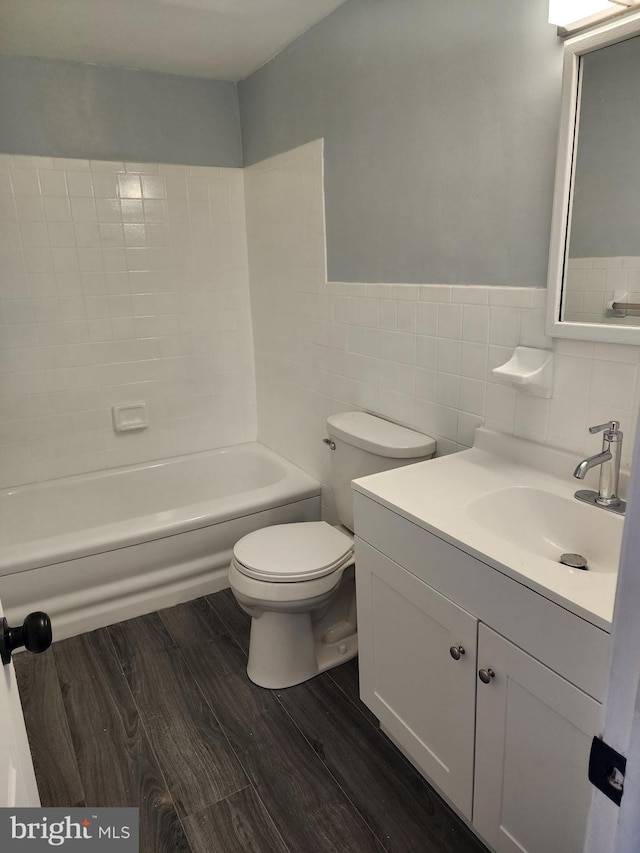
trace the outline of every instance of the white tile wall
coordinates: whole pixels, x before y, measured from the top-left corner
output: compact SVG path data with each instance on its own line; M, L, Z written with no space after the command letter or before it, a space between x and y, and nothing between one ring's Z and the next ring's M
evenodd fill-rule
M611 311L608 306L613 300L636 303L640 303L640 256L620 256L618 257L594 257L569 259L567 266L566 288L563 308L563 318L570 321L597 322L606 322L613 325L638 325L638 311Z
M0 486L7 486L256 439L255 398L242 170L0 155ZM150 426L142 432L116 434L111 427L111 405L147 400Z
M572 450L578 456L599 451L601 437L588 435L587 426L613 418L619 419L626 434L627 463L632 446L640 395L639 370L640 348L554 340L545 337L545 290L539 288L348 283L326 282L322 142L314 142L245 169L245 180L251 292L256 353L259 439L327 483L329 457L321 441L329 413L356 408L367 409L435 436L440 455L471 446L475 428L483 422L494 429ZM493 383L490 370L508 360L517 344L556 349L553 397L547 400L517 393L513 388ZM333 509L331 492L325 486L325 512L329 518Z
M0 487L251 440L256 434L254 370L246 249L248 233L260 440L327 482L329 458L321 441L329 413L352 408L367 409L436 436L440 454L470 446L479 423L583 454L597 451L600 439L587 435L587 425L615 417L622 421L630 454L640 398L640 348L547 339L544 334L544 289L326 282L322 142L315 142L248 168L243 170L0 156ZM550 400L529 397L491 381L490 369L508 359L517 343L556 349L554 393ZM147 400L151 426L140 433L115 434L111 424L110 405ZM331 513L332 495L326 489L326 506Z

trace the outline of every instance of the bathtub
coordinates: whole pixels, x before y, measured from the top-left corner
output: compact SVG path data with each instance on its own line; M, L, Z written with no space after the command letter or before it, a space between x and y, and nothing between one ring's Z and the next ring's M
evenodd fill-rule
M9 624L20 624L28 611L43 610L51 616L55 639L61 639L227 588L227 571L234 543L246 533L271 524L315 520L320 516L320 483L295 466L260 445L251 443L107 471L65 478L0 491L0 595Z

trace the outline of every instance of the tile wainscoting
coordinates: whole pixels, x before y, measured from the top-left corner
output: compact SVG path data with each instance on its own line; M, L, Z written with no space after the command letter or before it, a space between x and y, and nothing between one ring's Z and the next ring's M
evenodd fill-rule
M323 192L323 148L320 140L244 169L260 440L327 483L328 475L327 452L321 442L328 414L351 408L363 408L435 436L439 455L471 446L475 428L483 423L500 431L574 451L579 455L598 451L601 437L588 435L588 425L617 417L627 435L625 463L629 463L640 395L639 372L640 348L552 339L545 336L545 288L527 287L378 284L327 282ZM554 396L548 400L526 395L492 381L491 369L507 361L518 344L555 350ZM330 488L324 487L324 508L328 518L334 510Z

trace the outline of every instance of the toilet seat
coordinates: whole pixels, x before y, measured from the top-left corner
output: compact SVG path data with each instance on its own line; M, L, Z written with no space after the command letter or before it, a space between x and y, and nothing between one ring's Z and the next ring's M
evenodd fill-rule
M353 542L348 536L325 522L299 522L290 524L275 525L252 532L237 542L233 550L233 561L237 570L246 576L258 580L274 583L289 583L314 580L329 575L353 560Z

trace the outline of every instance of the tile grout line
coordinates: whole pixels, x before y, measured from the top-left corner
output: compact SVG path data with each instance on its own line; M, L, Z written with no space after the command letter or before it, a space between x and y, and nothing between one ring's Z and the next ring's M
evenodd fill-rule
M188 833L178 810L171 790L161 766L151 739L136 701L125 674L123 666L112 638L109 629L110 626L106 626L105 629L114 659L117 664L136 712L138 720L141 726L150 751L156 765L157 770L164 784L175 814L182 830L190 851L193 852Z
M158 611L162 624L175 646L170 652L179 656L183 667L189 671L196 687L217 723L222 734L244 775L246 780L245 784L221 798L211 803L203 809L193 812L186 812L182 818L176 808L176 812L188 842L191 848L191 842L185 821L202 811L217 805L234 796L241 791L251 788L260 802L278 837L282 842L284 850L290 853L290 849L283 839L271 814L264 804L257 788L250 777L229 740L222 724L201 688L200 684L195 674L182 654L181 650L172 634L169 627ZM142 716L129 687L131 694L142 725L146 735L147 731ZM109 633L110 640L124 676L124 671L114 643ZM152 743L147 734L147 739L153 754L158 762L157 755ZM171 791L163 775L163 779L172 798Z
M80 769L80 763L78 760L78 747L72 726L70 722L65 695L58 668L55 652L55 644L52 644L52 650L54 655L54 659L56 678L61 695L66 725L68 729L71 743L73 748L75 762L78 770L78 775L82 788L83 798L86 804L86 794L83 775Z
M276 698L290 720L300 733L312 751L322 763L326 770L367 827L377 842L385 849L383 843L352 800L323 760L316 751L313 746L290 713L277 692L273 690ZM376 732L378 736L392 743L380 728L372 723L352 698L331 676L331 672L327 670L326 674L332 683L364 719L369 726ZM230 635L241 649L245 652L239 641L237 634L230 627L228 623L207 596L205 599L216 615L228 630ZM399 755L406 766L415 771L414 765L397 749ZM433 791L438 797L437 792Z
M64 700L64 695L61 684L56 661L54 643L51 647L52 657L52 661L55 673L55 680L60 694L60 698L64 715L64 719L69 737L69 741L73 750L73 759L82 791L82 802L86 802L86 794L83 780L81 774L77 754L77 748L73 734L72 728L69 721L66 704ZM36 779L39 795L40 793L38 780ZM74 807L77 805L71 803L69 807ZM31 752L31 746L29 742L30 750Z
M355 804L353 802L329 768L326 763L319 755L304 733L299 727L290 713L282 701L277 691L271 691L288 718L301 735L311 751L320 762L339 790L351 805L378 844L384 849L384 845L378 837ZM222 616L218 613L215 607L208 597L204 597L208 604L216 615L229 631L231 636L236 644L245 652L245 650L241 645L235 632L229 626ZM357 706L345 692L331 679L332 683L343 693L350 703L356 707L358 711L372 728L376 729Z
M275 691L269 691L274 697L275 702L279 705L296 730L300 733L304 741L308 746L315 759L320 762L324 770L348 803L353 807L355 812L376 842L384 850L384 846L362 815L359 809L357 809L350 798L338 782L325 763L314 749L307 738L297 725ZM216 616L229 631L228 635L241 650L244 654L246 652L239 643L235 633L228 625L221 616L219 616L214 607L206 596L205 600ZM250 777L240 759L238 759L240 765L259 796L259 790ZM271 821L276 825L270 813L265 807ZM221 729L226 738L226 732L221 723ZM186 664L195 677L192 669L187 662ZM229 741L232 751L236 754L232 744ZM198 689L203 693L198 682ZM205 697L208 706L211 707L208 701ZM215 716L215 710L211 708L211 709ZM261 803L263 798L259 797Z
M279 838L283 845L284 850L290 853L295 853L287 843L283 837L278 826L271 813L264 802L259 790L252 782L251 786L266 815L274 828L278 838Z
M314 748L312 744L296 722L281 699L278 693L276 693L276 699L293 725L298 731L317 760L321 763L329 777L331 778L348 803L351 805L363 824L370 833L378 845L384 850L386 850L384 843L378 836L352 799L329 768L326 762Z
M261 794L269 791L268 779L266 784L259 784L251 778L245 769L227 735L227 726L222 725L212 704L216 702L216 690L212 691L209 698L204 693L204 686L216 682L208 679L200 679L196 673L198 658L188 662L183 649L178 646L167 624L161 619L162 626L173 644L165 650L169 658L177 652L179 656L178 664L187 668L189 674L197 691L193 698L202 694L204 703L219 726L220 732L229 749L230 755L234 756L247 781L234 790L214 802L208 802L201 808L180 815L175 805L176 800L173 793L167 784L164 773L161 769L158 756L162 751L152 746L145 720L133 694L132 687L128 679L123 661L127 660L128 644L119 645L116 636L111 629L115 626L108 626L106 632L108 639L106 646L107 654L115 666L115 675L117 679L124 678L126 683L126 693L131 699L146 742L147 750L151 747L149 754L155 761L158 775L170 797L170 802L173 807L174 816L178 818L176 829L180 828L184 835L185 853L203 849L209 851L208 843L206 809L212 809L211 826L224 828L229 834L230 843L235 850L234 837L242 844L242 835L240 831L244 822L249 830L256 826L253 817L262 814L263 826L269 836L273 831L273 843L278 850L282 846L283 853L292 853L296 848L289 845L284 839L279 827L286 825L281 814L278 822L266 805ZM394 836L387 833L382 825L375 831L365 816L368 812L364 801L364 813L357 807L347 792L349 789L355 794L358 788L354 788L348 775L343 779L346 789L338 780L318 751L313 746L312 729L308 738L300 727L305 721L296 722L295 705L291 705L291 713L285 704L286 692L268 691L275 693L273 707L270 703L265 709L278 707L285 712L282 729L283 736L296 733L302 735L303 741L300 752L301 760L306 763L304 756L310 747L323 765L322 774L328 783L330 779L340 796L336 803L342 802L353 810L353 817L362 830L365 825L368 831L362 841L369 850L367 838L375 840L374 849L394 849ZM220 596L217 608L215 594L211 596L213 602L206 596L207 606L202 615L209 611L213 613L221 631L219 635L214 634L211 639L214 644L218 639L225 644L232 640L234 641L228 647L230 656L224 669L221 673L223 680L227 673L234 677L242 678L241 661L232 649L239 649L245 657L247 651L241 647L241 641L246 635L245 627L240 619L236 619L230 605L234 603L227 591L225 597ZM354 720L360 728L362 715L377 734L374 738L389 742L387 737L359 707L356 699L352 697L354 686L351 679L353 673L349 672L349 677L343 681L344 686L337 682L330 671L326 673L331 689L339 691L335 698L341 697L340 701L349 700L345 708L358 708L358 720ZM70 746L77 764L76 742L70 730L68 709L76 707L65 702L62 693L62 684L54 652L52 663L54 667L52 681L59 690L63 705L58 724L68 725L70 737ZM435 849L452 852L451 844L456 840L448 834L435 841L436 845ZM188 833L186 825L187 821L191 822L196 815L205 815L204 819L196 825L197 835ZM455 824L460 820L434 790L433 793L446 809ZM213 809L221 803L232 802L234 796L238 796L238 810L231 805L225 805L218 814ZM402 753L399 753L407 767L415 769ZM276 817L279 814L279 804L274 800ZM257 807L255 810L250 807L252 799ZM212 676L216 676L219 668L215 668L212 672ZM84 782L80 780L81 786L80 790L84 793ZM376 743L371 743L371 752L376 748ZM230 731L234 732L232 718L230 718L231 726ZM361 731L372 730L363 726ZM309 771L313 773L312 767L309 763ZM226 619L220 613L227 613ZM376 818L373 813L368 818ZM449 826L448 817L445 825ZM416 836L417 842L421 836ZM203 847L198 844L201 840ZM247 794L240 794L246 790ZM159 674L162 679L162 671ZM250 758L250 752L246 757ZM467 833L472 837L473 833ZM378 822L374 820L374 825Z
M229 747L230 751L234 756L246 779L249 786L252 786L257 791L249 774L228 736L225 728L201 687L199 679L186 658L182 655L182 651L176 640L171 632L171 628L162 617L162 611L157 611L160 618L165 629L171 638L172 642L176 644L175 652L180 656L184 667L188 670L194 681L194 683L202 698L205 704L212 714L217 723L221 733ZM248 786L245 785L232 793L237 793ZM235 639L232 635L228 634L235 641Z
M367 716L358 704L336 680L331 676L331 670L329 670L324 672L335 686L344 696L358 712L367 722L373 729L379 732L380 729L379 725L375 725Z
M215 606L210 599L210 597L214 597L219 593L214 593L210 596L205 596L204 598L208 605L226 629L228 635L242 651L245 655L247 651L241 643L241 638L233 628L225 619Z
M283 849L283 853L292 853L291 848L287 845L282 837L278 828L272 816L266 807L261 797L257 788L251 780L248 780L247 784L235 791L227 795L209 806L184 816L187 818L193 818L213 807L223 803L243 791L252 790L263 809L266 816L273 827L275 834L282 844Z

